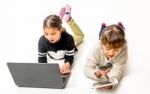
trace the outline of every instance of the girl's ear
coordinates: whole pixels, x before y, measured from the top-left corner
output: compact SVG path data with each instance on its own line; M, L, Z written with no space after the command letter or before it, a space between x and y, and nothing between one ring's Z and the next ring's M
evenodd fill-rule
M61 29L61 32L65 32L66 30L63 26Z
M118 26L120 26L124 31L125 29L125 28L122 23L123 22L118 22Z
M107 24L103 23L102 22L101 27L99 34L99 40L101 36L103 31L106 27L106 25Z

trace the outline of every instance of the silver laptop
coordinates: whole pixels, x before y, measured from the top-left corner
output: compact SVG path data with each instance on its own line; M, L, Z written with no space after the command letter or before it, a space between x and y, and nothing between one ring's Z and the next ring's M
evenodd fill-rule
M65 75L61 75L60 71L59 66L58 64L50 63L52 64L48 63L21 63L7 62L7 65L14 81L17 86L22 87L29 87L46 88L50 88L63 89L67 83L69 78L69 75L71 74Z

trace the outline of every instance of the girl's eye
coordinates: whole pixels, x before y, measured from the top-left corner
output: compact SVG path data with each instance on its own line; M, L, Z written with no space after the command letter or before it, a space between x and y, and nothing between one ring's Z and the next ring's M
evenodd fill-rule
M118 51L118 49L115 49L115 51Z
M45 33L45 35L48 35L48 33Z
M110 50L110 48L106 48L106 50Z
M51 35L55 35L55 33L51 33Z
M106 47L106 50L110 50L111 48L110 47Z

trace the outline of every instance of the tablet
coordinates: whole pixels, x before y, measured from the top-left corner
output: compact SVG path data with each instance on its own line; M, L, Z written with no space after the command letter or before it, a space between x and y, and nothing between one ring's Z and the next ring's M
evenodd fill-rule
M108 86L112 86L118 84L118 80L113 78L114 79L110 79L106 81L99 81L95 83L94 82L92 88L94 89L95 88L96 89Z

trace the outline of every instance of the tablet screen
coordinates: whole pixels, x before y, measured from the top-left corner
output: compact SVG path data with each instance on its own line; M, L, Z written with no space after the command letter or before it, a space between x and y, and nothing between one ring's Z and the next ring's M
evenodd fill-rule
M113 79L105 81L99 81L93 84L93 88L99 88L103 87L117 84L119 82L115 79L111 80Z

